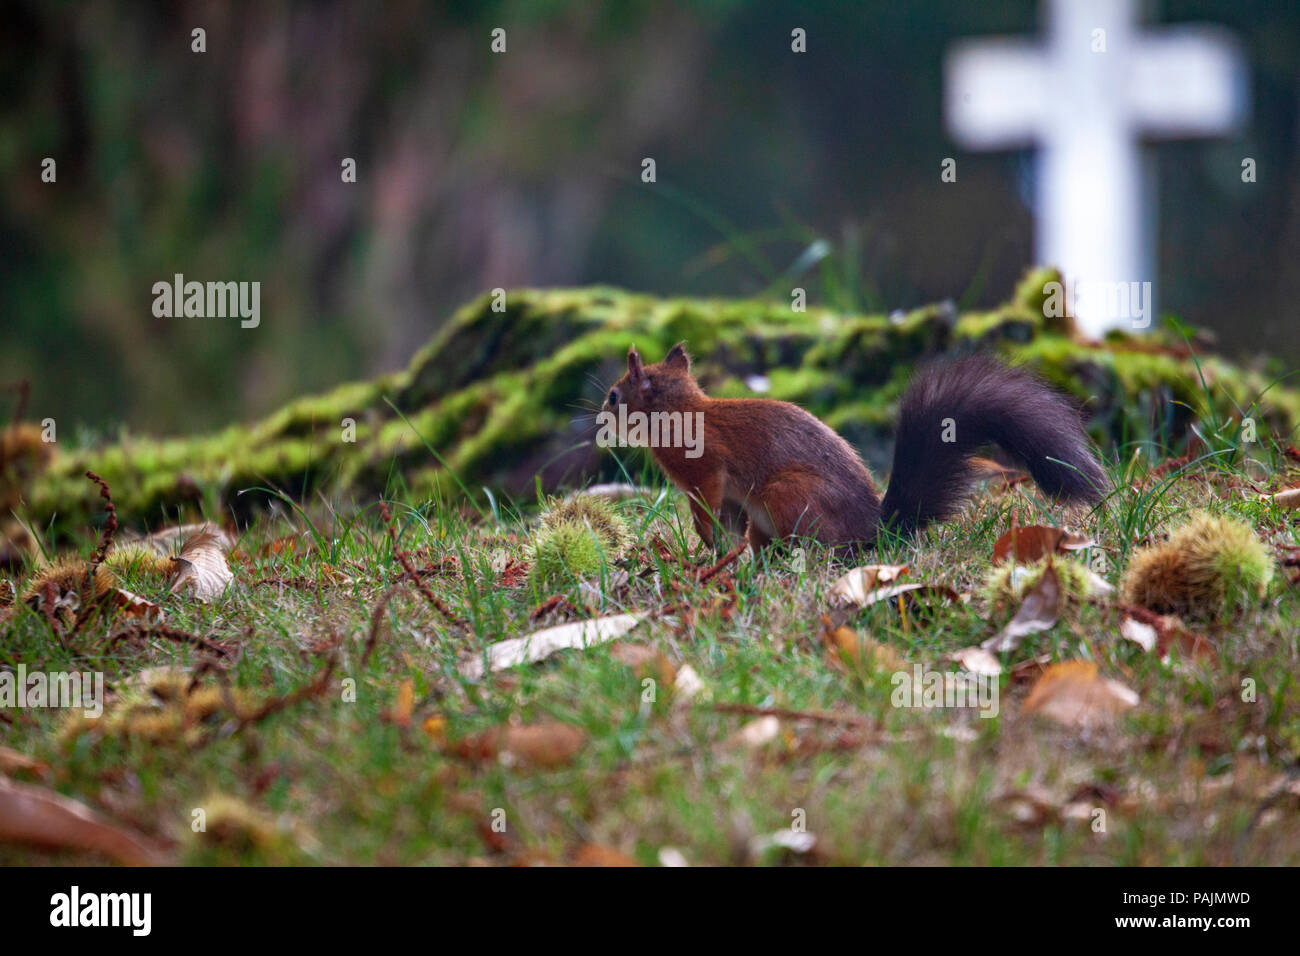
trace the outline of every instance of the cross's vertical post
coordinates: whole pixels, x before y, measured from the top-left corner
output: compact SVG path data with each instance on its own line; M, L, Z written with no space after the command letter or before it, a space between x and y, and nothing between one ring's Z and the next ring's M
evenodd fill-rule
M1230 36L1209 26L1168 26L1151 35L1138 30L1134 0L1045 0L1046 43L1040 47L1004 38L960 42L950 51L946 71L946 119L957 144L975 150L1038 146L1035 194L1035 250L1039 263L1058 266L1065 276L1072 313L1084 333L1098 337L1111 328L1143 328L1150 324L1154 281L1154 204L1143 185L1141 139L1229 135L1249 111L1244 62Z

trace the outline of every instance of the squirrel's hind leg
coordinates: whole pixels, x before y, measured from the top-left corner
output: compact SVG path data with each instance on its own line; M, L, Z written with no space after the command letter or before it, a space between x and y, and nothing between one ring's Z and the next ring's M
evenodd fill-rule
M790 538L797 535L822 537L825 532L825 518L818 503L819 478L803 469L791 468L777 473L764 484L756 498L749 503L751 543L756 530L765 540Z

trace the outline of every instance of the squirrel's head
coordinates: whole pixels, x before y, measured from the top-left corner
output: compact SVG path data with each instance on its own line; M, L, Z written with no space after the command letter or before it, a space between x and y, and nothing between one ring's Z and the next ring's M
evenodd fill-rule
M605 398L602 411L617 411L618 405L626 405L629 411L668 411L679 409L687 403L700 397L702 393L690 371L690 360L683 343L679 343L671 348L662 362L645 366L634 345L629 349L627 371L610 389Z

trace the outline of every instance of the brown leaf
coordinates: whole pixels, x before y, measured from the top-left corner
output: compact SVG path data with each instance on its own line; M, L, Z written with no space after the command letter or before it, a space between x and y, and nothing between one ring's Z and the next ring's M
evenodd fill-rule
M614 645L610 656L632 669L639 678L655 678L666 687L671 687L676 679L677 670L673 663L661 651L642 645L620 643Z
M823 632L824 642L831 648L833 662L840 663L847 661L855 665L865 665L872 670L882 672L894 672L907 669L907 662L893 647L860 635L854 630L845 625L832 630L828 629Z
M1039 579L1027 593L1016 614L999 633L982 644L982 649L995 653L1015 651L1026 636L1046 630L1053 626L1058 619L1062 602L1062 595L1059 580L1054 567L1049 563Z
M46 847L99 853L117 862L129 865L158 865L168 861L168 855L161 847L142 835L114 824L83 804L43 787L12 782L0 777L0 842L22 843Z
M172 581L170 590L173 594L185 588L191 591L196 599L203 603L210 603L222 595L233 579L233 575L227 563L221 535L208 527L192 535L183 545L177 558L178 569Z
M635 860L611 848L593 844L589 844L580 848L575 855L572 865L587 867L635 867L640 865Z
M165 617L165 611L161 606L141 596L121 588L114 588L110 592L123 614L128 617L138 618L150 623L158 623L163 621Z
M1144 608L1132 606L1122 606L1125 616L1119 627L1120 636L1134 642L1149 652L1154 651L1162 660L1167 658L1171 649L1177 647L1182 656L1188 658L1201 658L1211 662L1217 660L1217 651L1208 639L1189 631L1177 616L1156 614Z
M412 680L408 679L402 681L399 687L393 707L389 716L392 722L402 727L410 726L415 702L414 684Z
M586 734L578 728L559 722L545 722L532 725L499 727L465 738L452 748L457 755L475 762L484 762L497 759L504 763L516 763L537 768L553 768L569 764L581 750L586 740Z
M1140 699L1136 693L1121 683L1101 676L1094 661L1072 660L1049 666L1032 689L1022 708L1024 714L1038 713L1070 727L1086 728L1110 724L1120 713L1136 705Z
M1095 545L1093 539L1061 529L1047 526L1032 525L1013 528L998 539L994 547L993 564L999 564L1012 557L1014 544L1014 560L1018 563L1032 563L1052 554L1061 554Z

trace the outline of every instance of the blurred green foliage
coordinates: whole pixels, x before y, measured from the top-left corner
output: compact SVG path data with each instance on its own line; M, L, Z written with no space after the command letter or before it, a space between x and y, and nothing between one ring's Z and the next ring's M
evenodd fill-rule
M1005 294L1030 258L1031 214L1025 203L1030 153L960 155L941 128L943 52L960 36L1035 32L1035 6L1016 0L632 3L549 2L211 5L192 1L160 6L100 2L11 4L7 12L0 59L0 244L0 382L32 379L31 416L57 418L65 442L79 427L190 432L261 414L300 393L403 366L458 305L487 288L604 282L661 294L785 295L796 278L814 303L847 310L889 310L952 297L962 307L988 306ZM1153 153L1160 181L1162 306L1221 332L1228 350L1300 355L1300 125L1300 4L1254 0L1231 3L1165 2L1163 20L1213 19L1238 33L1251 56L1255 118L1242 141L1161 145ZM262 282L262 325L245 331L235 319L155 319L150 287L179 273L190 279ZM939 186L939 161L959 156L959 183ZM1258 159L1259 183L1240 183L1240 156ZM790 29L807 29L808 53L790 53ZM58 183L40 182L43 157L57 158ZM490 53L490 30L507 29L507 53ZM640 162L655 157L659 182L640 183ZM357 159L358 183L340 182L342 158ZM206 30L206 53L191 52L193 28Z

